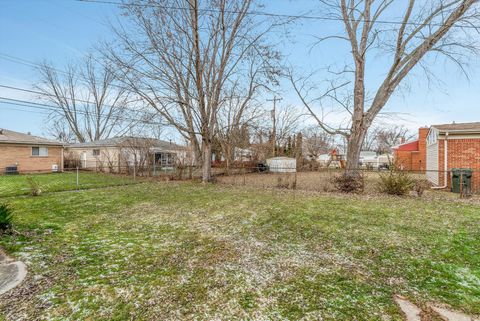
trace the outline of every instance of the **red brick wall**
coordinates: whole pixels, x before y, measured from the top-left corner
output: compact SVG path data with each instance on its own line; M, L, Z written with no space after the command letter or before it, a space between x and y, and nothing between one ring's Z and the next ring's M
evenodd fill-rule
M405 170L422 171L426 169L426 138L429 131L429 127L423 127L419 128L418 139L418 151L410 151L394 150L394 156L398 166Z
M394 156L397 167L398 167L404 170L412 170L413 160L412 153L416 153L415 152L409 151L395 150L394 152Z
M472 188L475 192L480 190L480 139L457 139L449 138L448 143L448 169L457 168L469 168L473 170L472 183Z

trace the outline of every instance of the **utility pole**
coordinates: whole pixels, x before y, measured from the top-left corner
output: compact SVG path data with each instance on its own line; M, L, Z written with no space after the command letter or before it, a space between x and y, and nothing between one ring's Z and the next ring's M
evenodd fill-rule
M281 101L284 98L277 98L275 95L273 99L267 99L267 101L273 101L273 109L271 112L272 117L273 121L272 138L272 147L273 157L277 156L276 155L276 103L277 101Z

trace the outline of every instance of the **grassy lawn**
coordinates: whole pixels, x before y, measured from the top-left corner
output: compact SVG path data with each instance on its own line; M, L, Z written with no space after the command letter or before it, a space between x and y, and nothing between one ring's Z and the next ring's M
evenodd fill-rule
M42 192L50 192L59 191L76 190L77 188L76 182L77 178L76 171L71 172L25 175L0 175L0 197L4 196L29 195L31 191L27 178L30 176L34 178L40 185ZM134 183L133 178L119 175L113 175L83 171L79 171L78 189L86 189L110 186L114 186Z
M346 320L400 320L402 316L392 300L392 294L402 294L422 307L428 302L446 303L469 314L480 314L480 206L457 202L433 201L411 198L390 198L331 195L306 195L214 185L204 187L200 184L168 182L140 184L77 192L54 193L36 197L13 197L9 199L16 210L16 229L25 235L1 236L0 245L8 252L28 264L29 274L22 286L0 298L0 307L5 319L30 319L111 320L233 319Z

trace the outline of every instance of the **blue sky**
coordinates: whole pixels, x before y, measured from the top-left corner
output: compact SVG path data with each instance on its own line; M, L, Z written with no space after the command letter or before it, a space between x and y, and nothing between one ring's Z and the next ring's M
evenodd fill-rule
M81 57L92 49L96 42L109 39L111 35L107 20L114 20L120 11L115 6L77 2L72 0L0 0L0 84L31 89L38 79L38 74L32 67L17 63L21 59L38 63L44 60L52 61L58 68ZM468 82L458 69L442 60L432 63L432 71L443 83L434 85L428 83L423 74L417 70L408 81L409 89L398 94L388 103L386 111L400 114L386 122L405 125L413 130L419 126L442 123L480 121L480 110L477 105L480 100L480 64L478 58L471 57L470 78ZM312 49L313 35L324 35L340 28L336 22L315 21L300 21L289 26L289 37L280 37L279 42L282 50L295 70L299 72L320 69L331 64L341 65L350 58L344 45L335 41L326 43ZM46 116L42 111L19 106L0 103L0 128L4 128L41 135L46 133ZM264 11L293 14L314 10L318 2L314 0L276 0L267 2ZM295 107L300 104L285 81L280 91L284 99L281 103ZM16 91L0 88L0 96L35 101L37 97ZM381 57L373 57L379 61L372 70L368 70L370 79L375 82L385 66ZM315 79L321 81L325 74L320 72Z

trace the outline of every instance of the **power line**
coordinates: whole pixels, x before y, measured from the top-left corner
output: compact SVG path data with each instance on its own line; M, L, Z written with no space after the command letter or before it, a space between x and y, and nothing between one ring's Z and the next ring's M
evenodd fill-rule
M23 65L33 68L38 69L42 69L43 65L25 59L0 52L0 58L11 62ZM70 76L69 73L49 65L48 64L48 68L66 76ZM78 75L75 75L74 78L83 82L89 86L90 82L86 77L82 77ZM129 89L126 87L111 83L110 86L115 87L119 89L128 91ZM92 58L100 65L105 68L109 68L107 66L101 63L96 59ZM94 79L99 82L102 82L102 79Z
M247 11L247 12L232 10L227 10L221 11L217 9L204 8L200 8L199 11L206 12L220 13L220 12L237 14L242 13L249 15L262 16L295 19L314 20L337 21L343 22L343 19L339 17L329 16L322 16L302 14L292 15L294 14L283 14L260 11ZM164 9L189 11L191 9L186 7L168 6L157 4L126 3L104 0L72 0L74 1L83 3L100 4L136 7L156 7ZM444 26L440 23L430 23L426 25L422 23L393 21L383 20L374 20L358 19L362 22L372 22L382 24L404 25L409 25L417 27L424 26ZM451 27L460 28L465 28L479 30L480 26L476 26L471 24L466 25L454 25Z
M3 110L7 110L23 112L33 113L45 115L49 115L51 113L44 111L30 110L13 108L9 107L5 107L1 109ZM4 104L16 106L27 107L26 105L7 101L2 101L0 98L0 104ZM28 107L30 107L29 105Z
M50 94L39 91L28 89L12 86L4 85L0 84L0 87L3 88L19 91L37 94L42 96L57 97L56 95L52 94ZM72 98L66 97L64 98L72 101L81 102L89 104L95 104L97 103L90 101L76 98ZM102 106L108 107L113 109L114 108L118 108L118 107L106 104L102 104ZM127 109L133 112L137 112L137 110L126 108Z
M18 57L17 57L0 52L0 59L4 59L14 63L25 65L33 68L40 69L43 67L41 64L37 63ZM132 90L130 88L113 83L109 84L109 86L117 88L126 91L131 92ZM52 66L48 66L48 68L64 75L69 76L71 75L64 71L59 69ZM90 85L90 80L85 77L81 77L77 75L75 78L80 80L84 82L85 84ZM93 58L98 64L107 69L110 68L99 61L97 59ZM169 97L163 96L156 96L159 98L171 99ZM129 102L144 101L141 99L137 99ZM103 80L96 78L95 77L95 81L102 82ZM83 102L93 103L94 102L84 101ZM83 100L75 99L78 101L82 101ZM41 93L45 96L46 94ZM108 105L103 105L108 107Z
M51 112L61 112L65 110L58 106L51 105L23 100L0 96L0 103L4 103L12 105L20 106L48 111ZM120 117L114 117L120 120L124 120L133 121L146 124L155 125L164 125L161 123L148 121L141 119L130 118ZM81 114L85 116L89 115L90 113L80 110L76 110L75 113ZM107 116L100 114L99 117L105 119Z

